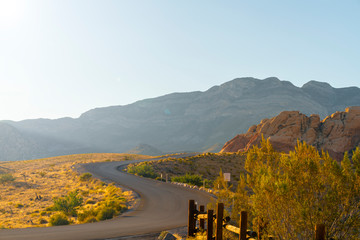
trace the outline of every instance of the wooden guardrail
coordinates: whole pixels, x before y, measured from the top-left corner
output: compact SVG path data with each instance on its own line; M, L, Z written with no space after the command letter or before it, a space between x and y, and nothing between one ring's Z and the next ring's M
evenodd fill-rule
M261 232L261 228L259 228L259 232L257 232L247 229L247 224L248 220L246 211L241 211L240 216L239 227L234 226L227 224L230 220L230 217L224 218L224 203L217 203L216 210L216 214L210 209L206 211L204 206L200 206L198 211L194 200L189 200L188 217L188 237L194 237L196 233L202 231L206 231L207 240L222 240L223 233L223 228L229 231L239 235L239 240L266 240L262 236ZM325 240L325 224L317 224L315 228L315 240ZM274 237L265 238L269 240L274 240ZM207 221L206 228L205 227L205 221ZM214 232L214 222L216 227Z

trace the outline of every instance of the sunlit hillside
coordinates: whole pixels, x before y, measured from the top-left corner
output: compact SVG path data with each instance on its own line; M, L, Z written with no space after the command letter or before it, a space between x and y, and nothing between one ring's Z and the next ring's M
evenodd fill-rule
M51 216L59 212L53 209L54 200L66 196L71 192L77 191L78 197L82 199L83 205L75 209L81 214L101 206L101 202L109 195L109 191L116 192L118 199L122 199L123 209L129 208L134 202L132 192L115 189L110 185L92 177L90 174L78 173L74 165L86 163L110 161L119 161L137 158L149 158L149 156L125 154L105 153L80 154L34 160L11 162L0 162L0 228L44 227L51 225L49 223ZM69 218L70 223L78 223L90 221L97 221L96 217L88 218L83 214L82 220L72 214Z
M185 174L198 175L205 179L209 187L212 187L212 182L219 176L220 170L224 173L230 173L230 183L236 186L241 173L244 173L244 167L246 156L246 154L240 153L206 153L195 156L183 158L169 158L157 161L152 161L136 164L129 165L129 168L138 166L149 165L151 170L158 179L162 174L164 179L167 173L169 181L172 177L184 176Z

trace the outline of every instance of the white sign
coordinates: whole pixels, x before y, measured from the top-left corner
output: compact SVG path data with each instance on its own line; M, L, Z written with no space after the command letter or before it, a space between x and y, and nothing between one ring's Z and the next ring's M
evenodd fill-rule
M225 173L223 174L224 176L224 181L225 181L229 182L231 177L231 174L229 173Z

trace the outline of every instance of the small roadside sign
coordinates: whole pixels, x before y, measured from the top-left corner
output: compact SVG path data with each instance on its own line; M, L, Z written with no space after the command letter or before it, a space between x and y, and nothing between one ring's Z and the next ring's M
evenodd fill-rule
M224 176L224 181L225 181L229 182L231 178L231 174L229 173L225 173L223 174Z

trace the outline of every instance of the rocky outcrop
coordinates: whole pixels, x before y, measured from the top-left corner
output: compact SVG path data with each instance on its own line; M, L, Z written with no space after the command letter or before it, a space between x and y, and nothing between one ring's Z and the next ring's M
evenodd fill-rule
M307 142L307 143L316 147L320 150L328 151L331 156L337 159L341 159L345 151L350 151L360 145L360 106L346 108L345 112L336 112L330 116L321 121L319 115L311 115L309 117L297 111L286 111L282 112L277 116L270 119L264 119L257 125L250 127L247 133L238 135L234 138L226 143L220 152L228 152L247 151L251 146L260 144L262 136L269 139L276 150L287 152L293 150L298 140Z

